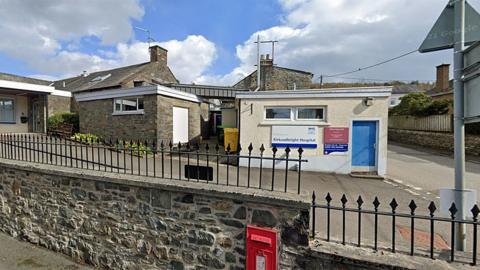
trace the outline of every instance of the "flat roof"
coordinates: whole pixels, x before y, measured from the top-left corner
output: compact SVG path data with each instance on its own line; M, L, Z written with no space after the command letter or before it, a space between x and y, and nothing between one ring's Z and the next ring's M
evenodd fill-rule
M194 102L199 103L203 101L196 95L188 93L160 85L154 85L150 86L146 86L130 88L120 88L89 92L85 92L75 93L74 98L79 102L106 99L134 96L149 95L161 95Z
M19 91L23 91L37 93L50 94L58 96L71 97L71 93L64 91L60 90L56 90L54 87L46 85L28 83L5 80L0 80L0 88L9 89Z
M359 97L389 97L392 91L392 87L385 87L367 87L345 88L312 89L290 90L261 91L253 92L254 91L238 93L236 95L236 99L277 99L300 98L336 98Z

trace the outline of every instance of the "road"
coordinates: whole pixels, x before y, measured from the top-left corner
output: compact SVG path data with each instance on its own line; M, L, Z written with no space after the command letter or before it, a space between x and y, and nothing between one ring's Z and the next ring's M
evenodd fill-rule
M388 147L388 178L406 186L406 191L419 196L429 198L433 196L438 199L439 188L453 188L454 184L454 161L451 155L439 152L434 152L430 150L408 148L397 144L390 144ZM480 162L472 159L467 159L466 166L466 187L480 192Z

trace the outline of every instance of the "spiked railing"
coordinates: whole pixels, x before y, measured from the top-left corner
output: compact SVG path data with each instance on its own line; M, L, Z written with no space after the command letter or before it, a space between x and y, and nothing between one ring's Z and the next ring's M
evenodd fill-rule
M378 251L378 232L379 234L378 219L379 216L391 218L391 246L390 251L394 253L397 252L396 231L397 219L402 218L410 222L409 248L408 255L415 255L415 221L428 221L430 238L429 241L429 257L435 259L435 225L439 223L450 225L450 261L455 261L455 227L459 224L465 224L472 227L471 240L471 265L477 265L477 233L479 222L478 218L480 213L480 208L476 205L470 210L472 218L463 220L457 218L458 209L453 202L448 210L450 217L443 217L436 215L437 207L433 201L428 205L428 215L420 215L416 212L418 207L414 200L411 200L408 206L410 213L398 213L396 208L400 205L393 198L389 204L391 211L379 211L380 201L376 196L372 202L373 210L367 210L362 208L364 201L360 195L356 201L356 207L347 207L348 199L344 193L339 200L341 206L332 206L333 199L330 193L327 193L324 204L318 203L316 194L313 191L312 198L312 227L311 225L312 238L319 237L323 238L323 234L317 234L318 217L316 209L326 209L325 241L331 241L331 227L332 211L340 212L342 221L341 240L341 244L346 245L346 228L351 228L347 222L346 213L357 213L357 231L350 229L350 233L357 233L357 240L356 247L362 247L362 216L369 215L373 216L374 220L373 232L373 249Z
M208 144L201 146L197 144L186 143L160 142L159 147L156 142L124 140L116 139L92 139L88 141L84 139L77 140L48 136L41 134L0 134L0 158L17 160L93 170L126 174L190 181L205 182L213 184L261 189L301 194L301 166L306 160L302 159L303 148L298 148L297 157L292 157L291 149L287 147L283 158L278 156L279 150L275 146L271 150L271 156L267 154L268 150L263 144L258 148L259 155L252 154L255 148L251 143L247 146L247 155L241 154L241 145L236 146L239 151L233 153L229 144L224 150L217 144L213 147L214 152ZM297 185L287 185L291 179L298 181ZM260 165L255 168L252 163ZM267 161L271 166L267 168Z

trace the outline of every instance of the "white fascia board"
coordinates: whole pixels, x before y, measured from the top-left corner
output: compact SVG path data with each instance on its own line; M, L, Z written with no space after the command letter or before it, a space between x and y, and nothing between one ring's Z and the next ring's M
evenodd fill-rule
M52 93L50 93L54 96L68 97L72 97L72 93L68 91L66 91L54 89Z
M157 85L152 86L138 87L133 88L123 89L106 90L90 92L80 93L74 93L74 96L77 102L87 101L116 98L136 96L147 95L162 95L176 98L199 103L202 102L200 98L193 94L187 93L163 86Z
M347 88L330 89L326 90L320 89L294 90L266 91L239 93L235 94L237 99L280 99L303 98L348 98L371 97L388 97L391 95L392 87L382 87L380 88Z
M0 88L6 88L11 89L28 91L33 92L37 92L50 94L56 89L54 88L55 87L42 85L34 84L19 82L3 80L0 80Z

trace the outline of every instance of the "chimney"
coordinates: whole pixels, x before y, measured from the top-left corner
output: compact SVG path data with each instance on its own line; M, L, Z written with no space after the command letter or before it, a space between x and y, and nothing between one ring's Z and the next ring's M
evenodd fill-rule
M165 66L167 65L167 55L168 51L165 49L157 45L154 45L149 48L150 54L150 62L152 63L157 62Z
M266 54L266 58L263 54L261 58L261 59L260 63L261 61L261 66L265 67L269 66L273 66L273 59L271 59L269 54Z
M436 91L440 92L449 88L449 64L442 64L436 67L436 88L435 86Z

